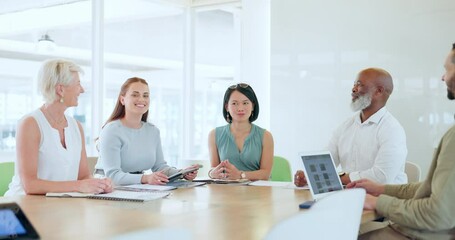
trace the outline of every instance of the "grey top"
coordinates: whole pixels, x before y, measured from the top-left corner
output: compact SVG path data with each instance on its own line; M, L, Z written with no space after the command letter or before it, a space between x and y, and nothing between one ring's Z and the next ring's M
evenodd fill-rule
M132 174L129 172L138 172L151 169L154 172L164 170L164 173L168 176L177 172L177 169L169 167L164 160L161 143L159 129L150 123L142 122L142 127L138 129L129 128L123 125L120 120L115 120L105 125L100 134L99 143L99 159L95 168L103 169L107 177L111 178L115 184L120 185L136 184L141 183L142 174Z

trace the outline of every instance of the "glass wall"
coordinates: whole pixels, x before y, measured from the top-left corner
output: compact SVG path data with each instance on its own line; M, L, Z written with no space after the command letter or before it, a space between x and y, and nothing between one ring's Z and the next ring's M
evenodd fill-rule
M99 134L92 131L92 108L95 104L93 99L91 59L95 48L103 48L103 102L99 117L104 124L113 109L121 86L126 79L136 76L146 79L149 84L151 95L149 121L160 129L165 159L172 165L177 165L181 159L208 160L207 140L208 132L215 127L225 123L221 113L224 90L234 82L234 72L239 60L240 52L238 27L234 23L234 11L240 11L240 7L220 5L198 6L194 12L194 29L187 31L187 23L186 12L192 7L173 1L113 0L104 2L104 9L93 9L104 14L104 23L101 29L103 37L102 46L92 46L92 1L21 1L15 6L0 6L0 129L2 133L0 144L1 161L11 161L15 159L15 131L17 122L22 116L43 104L41 96L37 91L35 76L42 61L49 58L61 57L70 59L81 65L86 73L80 77L86 92L80 96L79 107L68 109L68 114L72 115L82 123L85 131L88 156L95 156L99 154L93 150L94 140ZM189 61L184 58L187 47L188 32L194 32L194 41L189 47L194 49L195 57ZM194 94L189 96L191 101L184 98L184 81L191 81L190 86L194 86ZM190 143L184 141L183 126L185 122L191 122ZM194 76L185 76L185 63L194 69ZM190 107L194 109L188 117L182 113ZM185 148L191 151L184 153Z
M91 34L91 5L89 1L78 2L62 5L47 5L38 1L20 1L14 5L0 6L0 130L2 134L0 141L0 161L13 161L15 157L15 131L18 120L24 115L41 106L43 102L41 95L37 90L36 76L41 63L44 59L59 57L69 58L82 65L85 72L81 77L82 85L87 89L86 93L81 95L78 108L69 109L69 113L81 122L85 129L89 129L91 105L90 100L90 62L91 48L90 44ZM87 141L91 138L88 134Z
M104 45L106 67L105 72L105 92L103 120L104 122L111 113L116 102L121 85L130 77L139 77L145 79L149 84L151 101L148 120L159 128L165 157L170 164L175 165L180 156L182 107L182 96L184 31L184 8L179 6L162 4L150 1L137 1L123 0L105 4Z
M234 10L229 9L201 9L195 12L195 60L196 64L195 75L194 104L194 112L193 119L194 125L190 151L190 157L197 159L205 159L208 154L208 134L214 127L226 124L222 114L223 104L223 97L226 89L236 81L234 75L236 66L240 58L240 51L239 40L235 38L238 36Z

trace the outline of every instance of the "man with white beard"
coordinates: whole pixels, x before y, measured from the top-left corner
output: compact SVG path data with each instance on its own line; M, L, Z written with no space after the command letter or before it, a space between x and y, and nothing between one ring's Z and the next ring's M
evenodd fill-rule
M359 232L364 233L357 238L361 240L372 239L403 240L412 239L455 239L455 205L453 201L455 194L455 126L452 126L443 136L434 152L431 164L424 182L397 185L379 184L366 179L354 181L347 185L348 188L364 188L367 193L364 204L364 210L373 210L378 215L389 219L382 228L366 233L373 226L362 224ZM455 43L453 43L452 48L445 60L444 66L445 72L442 78L447 88L447 97L451 100L455 100Z
M387 71L377 68L368 68L359 73L352 89L352 100L351 107L353 111L358 111L336 129L329 143L328 148L332 155L337 166L341 165L343 172L339 175L344 185L353 181L365 178L381 183L388 184L400 184L407 183L407 177L404 171L407 153L406 140L405 131L398 121L389 113L385 106L387 101L393 90L393 81L391 76ZM302 186L306 184L306 179L303 171L299 170L294 177L294 182L296 186Z

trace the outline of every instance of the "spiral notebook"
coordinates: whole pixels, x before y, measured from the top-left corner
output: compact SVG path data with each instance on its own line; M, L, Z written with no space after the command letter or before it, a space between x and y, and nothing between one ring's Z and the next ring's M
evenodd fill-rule
M116 185L115 190L127 191L142 192L148 192L163 191L167 191L176 189L178 187L173 186L159 185L139 184L133 184L131 185L117 186Z
M171 193L163 191L151 192L138 192L126 191L116 190L110 193L96 194L91 194L75 192L51 193L47 193L45 197L52 197L75 198L85 198L92 199L107 200L122 201L126 201L141 202L154 200L166 197Z

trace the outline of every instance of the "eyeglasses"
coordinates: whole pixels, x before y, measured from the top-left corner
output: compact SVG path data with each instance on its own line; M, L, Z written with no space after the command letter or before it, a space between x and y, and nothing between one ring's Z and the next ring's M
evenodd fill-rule
M237 83L239 84L232 85L228 88L231 89L235 89L239 87L244 88L248 88L249 86L248 84L244 83Z

